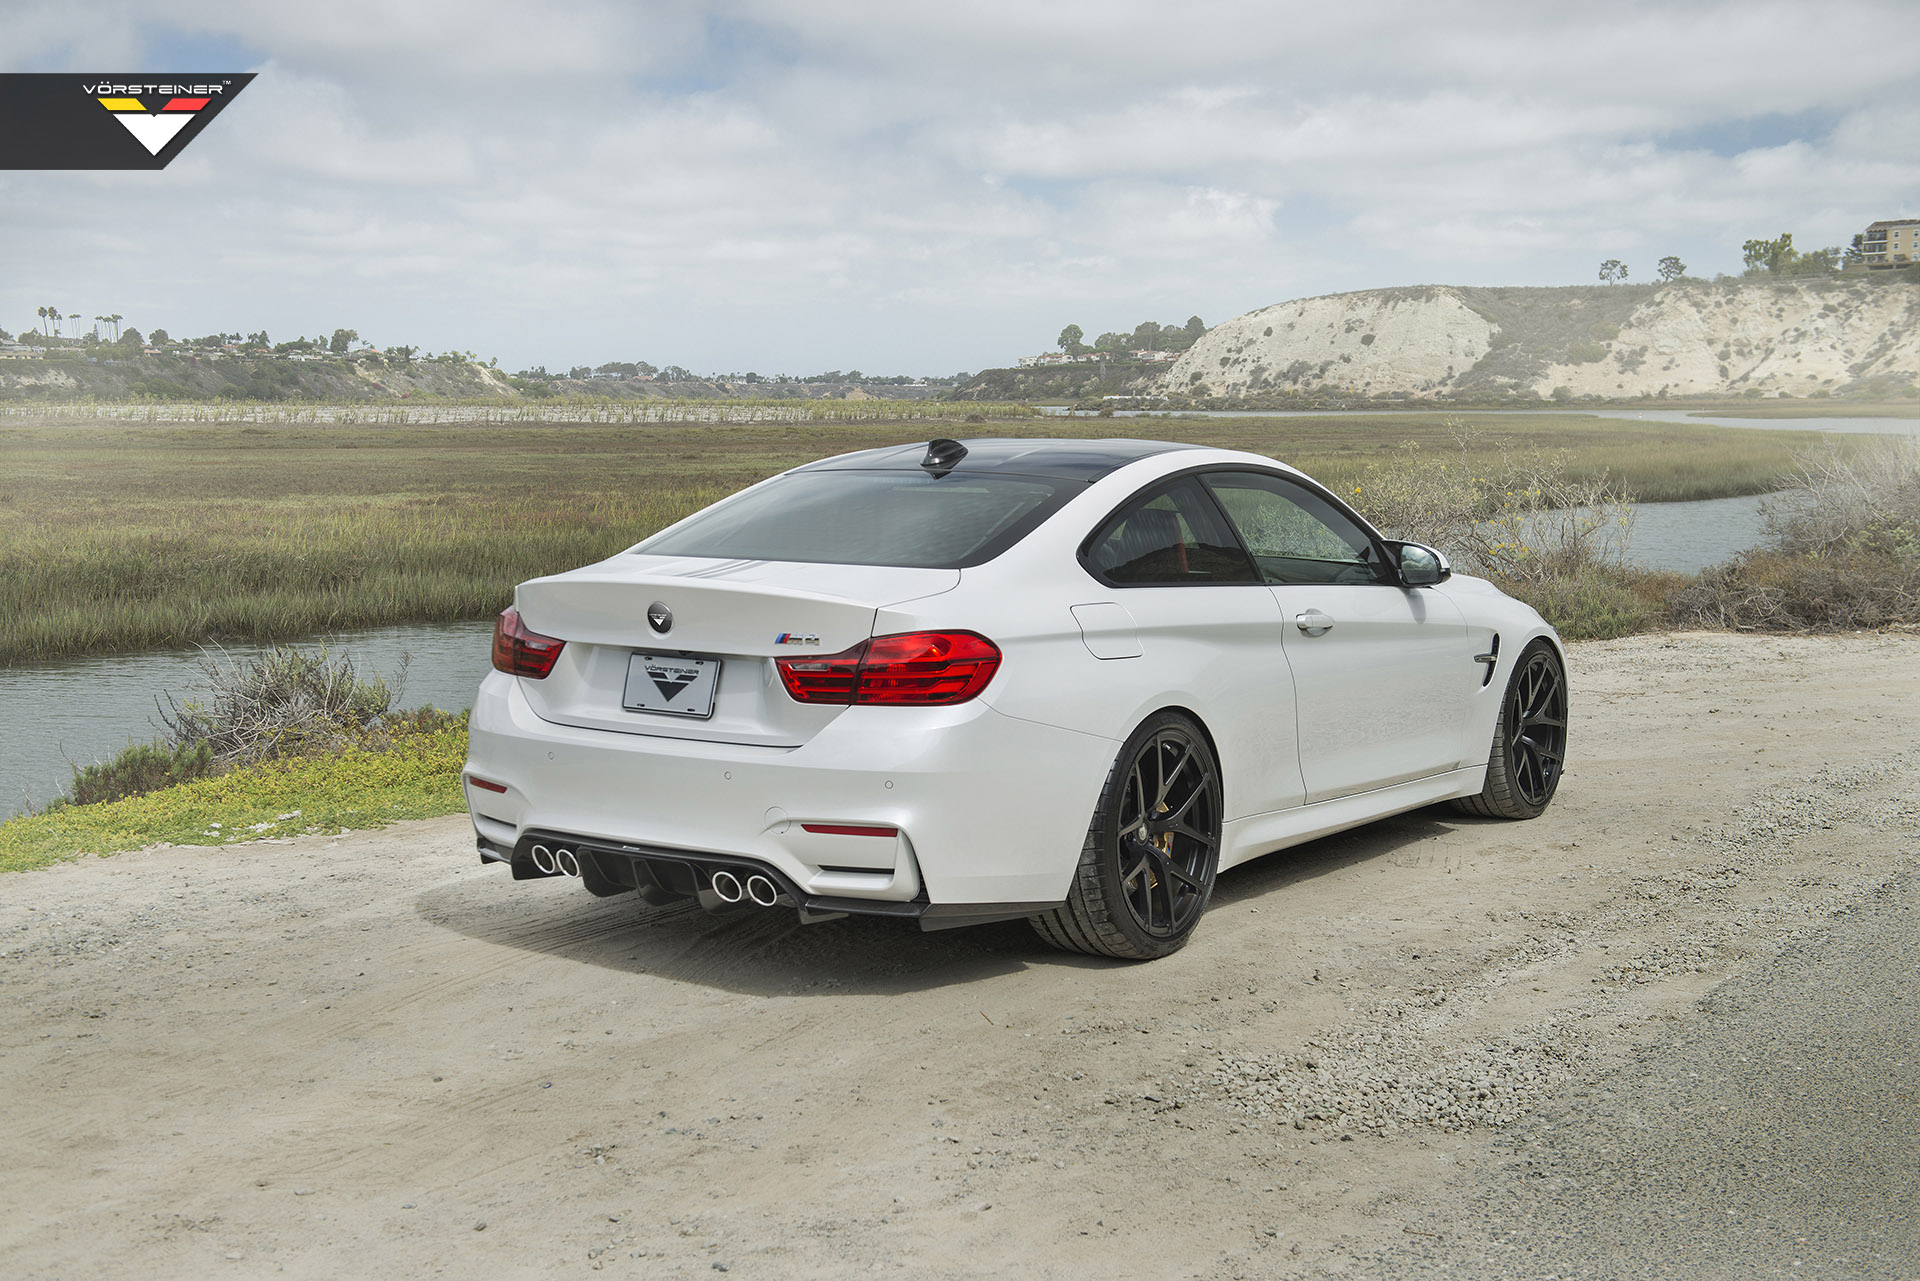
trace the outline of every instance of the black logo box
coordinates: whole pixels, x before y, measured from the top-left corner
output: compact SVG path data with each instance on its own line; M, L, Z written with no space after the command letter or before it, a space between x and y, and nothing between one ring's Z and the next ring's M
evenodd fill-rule
M0 170L163 170L254 79L254 73L212 72L171 73L138 73L0 74L0 119L8 123L0 135ZM157 153L152 154L99 100L104 97L138 97L150 111L158 111L170 97L196 96L167 89L218 88L188 124ZM114 92L110 90L145 90L151 86L154 92Z

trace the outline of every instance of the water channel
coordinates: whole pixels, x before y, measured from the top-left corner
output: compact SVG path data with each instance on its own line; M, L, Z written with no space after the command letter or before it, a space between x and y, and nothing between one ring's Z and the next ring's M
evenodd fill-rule
M10 731L0 738L0 820L57 796L71 781L72 765L109 757L130 742L151 740L165 733L155 703L165 693L181 701L194 695L203 655L195 648L73 659L0 670L0 720ZM465 711L489 665L490 620L448 624L403 626L344 633L308 641L351 655L360 671L394 675L404 654L410 657L402 704ZM1760 497L1741 497L1690 502L1645 504L1637 509L1628 558L1647 567L1693 573L1756 544L1761 536ZM1920 434L1920 420L1831 418L1753 420L1688 418L1677 411L1600 411L1603 417L1884 434ZM226 652L235 659L258 653L258 646L233 646ZM1272 411L1268 416L1301 416L1295 411Z

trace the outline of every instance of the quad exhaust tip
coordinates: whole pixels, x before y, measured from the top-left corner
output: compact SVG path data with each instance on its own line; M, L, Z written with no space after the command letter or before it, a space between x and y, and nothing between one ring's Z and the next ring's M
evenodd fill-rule
M745 894L741 881L733 872L721 868L711 874L711 887L715 895L724 903L733 904L739 903Z
M745 889L748 896L757 906L770 907L775 905L779 896L778 888L767 876L755 874L748 878Z

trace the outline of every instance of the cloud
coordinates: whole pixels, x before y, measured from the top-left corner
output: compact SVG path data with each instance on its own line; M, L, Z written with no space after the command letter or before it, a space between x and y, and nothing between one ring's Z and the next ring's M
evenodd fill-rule
M705 368L946 370L1006 362L1075 321L1091 332L1199 313L1213 320L1299 294L1422 281L1547 284L1589 280L1600 258L1681 254L1697 271L1738 270L1741 239L1791 228L1802 244L1840 243L1871 219L1909 212L1920 191L1920 96L1906 52L1920 43L1920 9L1866 0L1827 6L1640 3L1570 9L1516 3L1303 5L983 0L967 5L719 0L703 5L562 0L535 8L494 0L297 5L178 0L172 6L19 4L0 14L0 61L14 71L146 66L153 58L251 60L255 83L165 174L0 174L0 325L17 330L49 296L179 331L264 328L277 335L353 326L377 340L496 352L508 366L638 357Z

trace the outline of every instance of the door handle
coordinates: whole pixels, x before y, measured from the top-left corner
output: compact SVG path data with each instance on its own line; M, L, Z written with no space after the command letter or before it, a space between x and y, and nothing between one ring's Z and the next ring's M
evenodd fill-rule
M1309 636L1318 636L1332 629L1336 621L1332 617L1317 609L1310 609L1296 615L1295 622L1300 631Z

